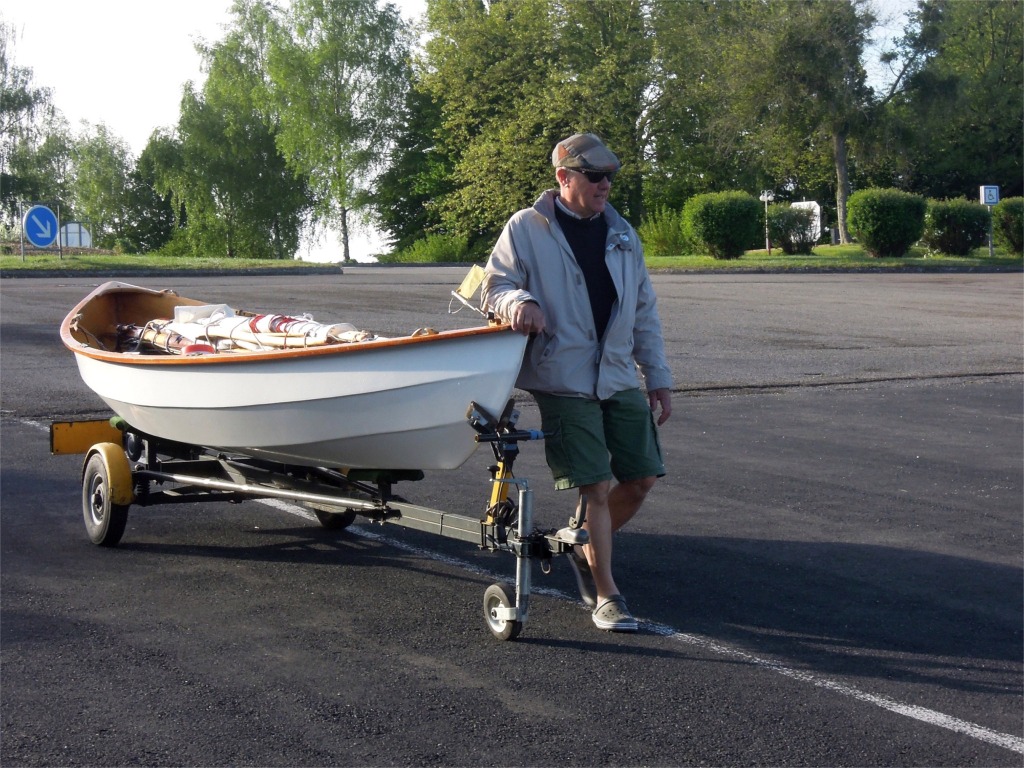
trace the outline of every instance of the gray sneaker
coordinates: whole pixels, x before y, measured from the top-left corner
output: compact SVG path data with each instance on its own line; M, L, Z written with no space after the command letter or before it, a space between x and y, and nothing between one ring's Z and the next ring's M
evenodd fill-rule
M567 559L574 573L581 596L585 604L592 608L596 606L596 587L588 561L583 557L573 551L568 553Z
M592 616L594 623L599 629L616 632L635 632L638 628L637 622L629 611L624 598L620 595L614 595L601 601L594 610Z

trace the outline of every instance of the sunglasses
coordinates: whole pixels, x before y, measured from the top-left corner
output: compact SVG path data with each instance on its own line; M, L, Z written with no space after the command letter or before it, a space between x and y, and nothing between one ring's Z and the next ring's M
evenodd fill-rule
M613 181L617 171L589 171L574 169L567 169L585 176L589 182L596 184L607 178L610 184Z

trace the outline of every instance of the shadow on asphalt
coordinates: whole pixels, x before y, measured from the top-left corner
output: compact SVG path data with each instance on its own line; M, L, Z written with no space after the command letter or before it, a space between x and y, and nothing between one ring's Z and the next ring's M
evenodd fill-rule
M631 608L638 614L684 633L694 633L828 673L950 684L957 668L973 665L971 680L959 686L965 690L1017 695L995 672L986 683L985 662L1019 662L1024 654L1021 620L1024 591L1023 568L893 547L843 543L811 543L701 537L652 536L623 534L618 547L622 563L620 585L628 584Z
M436 569L418 566L419 558L400 549L369 539L357 532L345 530L334 531L322 528L313 521L307 526L254 528L239 534L253 543L245 544L196 544L187 542L147 541L129 540L132 533L129 521L129 529L116 550L147 556L155 555L176 558L198 557L229 561L233 560L349 569L353 568L393 566L409 572L436 576ZM446 574L445 578L475 584L480 578L468 573L464 576L457 573ZM150 539L165 538L166 534L142 528L138 532Z
M1018 662L1024 653L1024 639L1019 619L1024 598L1024 569L896 547L841 543L815 543L707 537L681 537L623 533L618 548L622 564L619 577L634 612L643 619L824 674L942 684L974 692L1015 695L998 669L986 674L986 663ZM308 526L253 529L240 534L250 544L201 544L161 542L168 532L139 529L148 541L131 540L131 528L117 551L145 556L194 557L349 568L393 566L407 572L437 577L437 565L421 563L419 556L351 531L327 531L312 523ZM512 559L507 555L487 555L459 542L438 542L438 538L404 530L393 538L414 546L425 545L512 579ZM573 578L558 560L552 577L542 577L535 568L534 585L576 594ZM452 568L443 579L476 585L487 577ZM557 646L562 640L526 633L519 641ZM625 644L618 652L649 654L653 649ZM583 637L564 641L578 650L589 642ZM595 639L592 647L606 651L610 646Z

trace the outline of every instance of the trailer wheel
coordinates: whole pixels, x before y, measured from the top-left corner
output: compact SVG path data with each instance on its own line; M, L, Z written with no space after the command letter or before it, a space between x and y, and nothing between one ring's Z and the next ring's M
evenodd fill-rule
M111 484L111 473L108 468L106 457L102 452L94 452L89 457L84 467L82 489L82 504L85 526L91 542L100 546L113 547L118 544L126 528L129 505L114 502L116 495Z
M355 521L357 514L354 510L346 510L342 512L328 512L321 510L315 510L315 513L322 527L329 530L341 530L347 528Z
M498 639L504 641L516 639L523 627L523 621L505 618L505 612L516 604L513 596L504 584L496 583L488 587L484 594L483 606L485 621L492 634Z
M329 530L341 530L350 526L357 519L357 514L356 510L313 503L306 503L307 508L311 509L315 514L322 527Z

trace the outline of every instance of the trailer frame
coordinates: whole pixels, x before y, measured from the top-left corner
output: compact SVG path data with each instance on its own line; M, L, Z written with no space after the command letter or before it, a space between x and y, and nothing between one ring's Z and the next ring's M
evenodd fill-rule
M481 550L511 553L516 559L514 584L494 583L484 592L483 609L485 624L497 640L515 640L528 619L533 560L547 573L555 556L569 554L575 545L587 543L585 500L565 528L541 530L534 525L533 492L525 478L516 478L512 471L521 442L543 439L543 432L515 428L519 415L511 399L500 416L494 416L474 402L468 406L467 421L476 432L475 440L492 446L495 463L489 467L490 491L485 514L478 518L413 504L394 492L395 482L422 479L420 470L346 469L285 464L216 448L171 441L141 432L120 418L51 423L51 453L85 453L82 472L82 508L86 531L94 545L115 548L125 532L129 507L212 502L235 502L270 497L310 507L323 527L342 530L361 515L378 524L392 524L474 544Z

